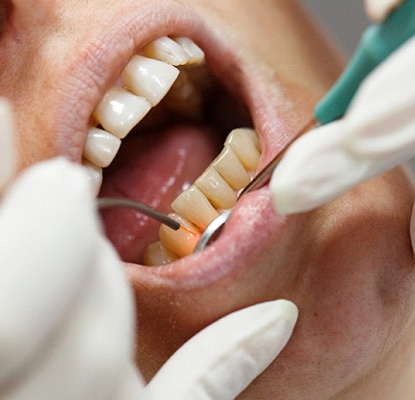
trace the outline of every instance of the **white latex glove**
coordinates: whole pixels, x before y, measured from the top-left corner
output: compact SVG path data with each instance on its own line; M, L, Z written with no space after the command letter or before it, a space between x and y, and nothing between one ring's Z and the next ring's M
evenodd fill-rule
M135 338L134 331L134 302L115 252L99 232L94 200L84 171L63 159L37 165L26 172L4 192L0 212L0 399L137 399L142 385L132 362ZM12 134L0 122L2 143L11 143ZM119 396L129 386L129 395ZM8 166L14 164L9 158Z
M369 18L374 22L381 22L396 8L403 3L404 0L365 0L366 12Z
M132 295L119 260L112 247L102 235L86 175L81 168L63 160L54 160L32 167L4 191L0 211L0 398L6 400L57 400L106 400L166 400L233 399L271 363L288 341L297 318L297 308L292 303L283 300L260 304L232 314L213 324L194 337L173 356L146 388L133 362L135 336L134 305ZM14 169L11 124L1 123L10 117L6 104L0 102L0 173L2 187L8 181Z
M415 85L414 81L415 65L415 37L409 40L372 72L362 84L354 98L346 114L342 119L313 130L296 141L290 148L274 172L270 186L277 212L287 214L310 210L331 200L361 182L386 171L397 165L407 161L415 156Z

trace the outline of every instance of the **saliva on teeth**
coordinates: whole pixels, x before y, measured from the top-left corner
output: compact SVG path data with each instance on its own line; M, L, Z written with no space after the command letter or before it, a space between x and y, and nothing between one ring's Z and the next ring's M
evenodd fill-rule
M179 222L185 229L173 230L165 226L161 226L159 232L160 240L148 246L144 258L144 264L151 266L168 264L193 252L202 232L221 212L234 206L237 200L237 193L251 181L258 164L261 155L258 138L254 130L247 128L234 129L228 136L222 151L198 179L186 190L179 195L171 204L173 211L169 216Z

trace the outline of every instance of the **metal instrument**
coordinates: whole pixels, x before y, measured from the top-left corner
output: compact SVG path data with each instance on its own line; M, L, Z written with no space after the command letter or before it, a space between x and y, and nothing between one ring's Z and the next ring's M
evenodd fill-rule
M382 23L369 26L363 34L355 52L344 72L325 96L315 107L313 119L289 141L286 145L240 194L238 200L245 194L261 187L268 182L274 170L291 144L297 139L312 128L329 123L342 117L346 111L360 85L367 76L372 71L407 40L415 34L415 0L406 0ZM202 251L210 243L218 237L232 211L228 210L213 221L202 234L194 252Z

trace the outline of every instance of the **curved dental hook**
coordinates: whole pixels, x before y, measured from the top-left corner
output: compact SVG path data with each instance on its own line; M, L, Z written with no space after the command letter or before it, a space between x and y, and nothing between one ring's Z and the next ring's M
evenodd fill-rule
M180 229L180 223L170 218L164 214L153 208L143 203L123 198L101 198L97 199L98 209L103 209L117 207L131 208L150 217L167 226L174 230Z

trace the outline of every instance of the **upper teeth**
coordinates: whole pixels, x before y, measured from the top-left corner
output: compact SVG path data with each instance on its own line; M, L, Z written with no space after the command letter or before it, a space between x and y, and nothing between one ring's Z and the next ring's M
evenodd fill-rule
M178 43L171 39L167 37L163 37L153 42L146 46L143 50L144 54L148 57L156 59L172 65L183 65L187 63L188 57L184 49Z
M141 56L135 55L122 73L123 80L125 84L130 91L147 99L152 106L156 106L167 93L179 75L179 70L171 65L152 59Z
M88 170L94 190L98 192L102 182L102 168L108 166L114 158L120 146L120 141L141 121L151 108L158 104L166 95L176 80L180 72L174 65L202 63L204 59L203 51L190 39L182 37L173 39L166 37L157 40L147 46L143 50L144 56L134 55L122 73L123 87L115 86L109 89L96 109L93 115L96 121L103 129L90 127L83 153L84 163Z
M84 157L92 163L100 167L107 167L112 161L119 148L121 143L120 139L108 132L104 130L96 128L91 128L89 131L86 143L84 149Z

